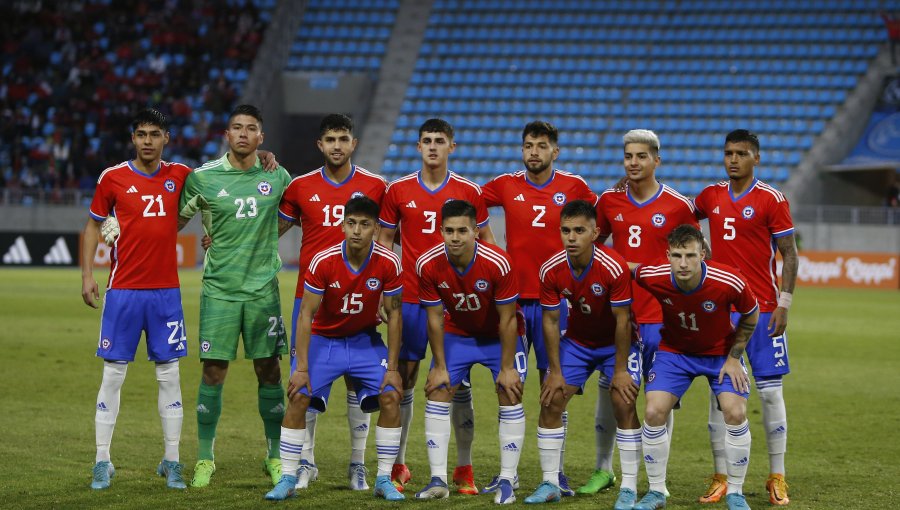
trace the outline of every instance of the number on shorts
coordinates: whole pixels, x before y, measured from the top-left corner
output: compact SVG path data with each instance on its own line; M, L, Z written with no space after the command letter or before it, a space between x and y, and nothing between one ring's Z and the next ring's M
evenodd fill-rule
M180 342L186 341L186 335L183 320L181 321L170 321L166 323L166 326L171 329L171 331L168 340L168 345L177 344ZM180 336L178 335L180 330Z
M517 352L515 356L515 363L516 369L523 377L527 372L527 355L523 352Z
M785 356L785 351L784 336L772 337L772 344L775 349L774 358L781 358Z
M268 337L277 336L280 334L284 335L285 331L283 320L282 316L270 316L268 319L270 326L268 333Z
M640 373L640 359L637 352L633 352L629 354L628 361L628 370L632 373Z

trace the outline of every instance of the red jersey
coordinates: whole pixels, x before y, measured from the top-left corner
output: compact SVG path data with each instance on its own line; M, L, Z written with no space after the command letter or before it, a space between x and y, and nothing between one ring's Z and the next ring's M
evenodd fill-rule
M279 216L287 221L298 222L302 229L302 238L299 256L299 275L304 275L309 264L314 255L342 241L345 237L340 227L343 220L345 204L353 197L366 196L381 204L387 185L383 178L353 164L351 172L342 182L337 183L329 179L324 172L324 167L293 179L283 194L279 208ZM299 299L303 293L303 278L298 278L295 295Z
M739 196L732 195L729 180L706 187L694 200L699 216L709 218L712 254L715 260L739 268L748 281L759 302L761 312L771 312L775 310L779 293L775 257L777 249L776 238L793 235L794 231L788 202L782 193L762 181L754 180L749 189Z
M505 213L507 251L516 261L515 270L520 287L520 297L524 299L538 299L540 295L539 271L542 263L563 247L559 234L561 209L567 202L581 199L595 205L597 198L581 177L561 170L554 170L549 180L540 187L528 180L528 171L499 175L482 187L486 207L502 206Z
M688 292L682 291L673 280L671 264L639 266L635 270L634 282L646 289L662 304L663 322L661 333L660 350L676 353L698 355L726 355L734 341L735 331L730 315L732 307L745 316L757 309L757 302L751 289L738 270L723 264L711 261L702 263L702 278L698 287Z
M430 190L421 183L420 171L400 178L388 186L382 206L379 221L383 226L394 229L400 227L401 241L401 250L406 290L402 300L407 303L419 303L418 286L415 268L417 259L427 250L437 243L442 243L440 210L445 202L452 199L466 200L475 206L477 226L484 227L489 223L489 215L482 196L481 188L477 184L449 171L444 183L435 190Z
M374 241L366 260L358 271L353 270L345 258L343 242L314 255L304 279L304 289L322 296L322 301L313 319L312 334L330 337L346 337L377 326L380 322L378 308L382 292L386 297L402 292L401 261L396 254Z
M506 304L518 300L518 287L508 255L499 248L479 241L475 246L475 255L465 272L460 273L450 264L443 242L422 254L415 266L419 280L419 298L422 305L431 306L443 305L446 311L444 328L446 332L464 336L497 340L499 336L499 316L495 304Z
M629 306L632 302L631 279L626 260L617 253L607 247L594 245L591 262L578 277L574 275L565 251L561 251L546 261L540 268L540 302L543 309L556 309L560 307L562 296L572 304L568 317L567 337L586 347L595 348L614 345L617 321L612 312L612 307ZM637 333L633 329L633 336Z
M157 170L151 175L140 173L129 160L103 171L100 175L90 209L90 217L101 222L111 215L115 216L119 223L120 233L111 254L111 267L107 289L151 289L180 287L177 272L177 243L179 200L185 180L192 170L185 165L161 161Z
M613 248L629 262L645 264L664 262L668 245L667 236L673 229L682 224L690 224L700 229L694 206L691 201L666 185L661 183L659 190L655 196L643 203L636 203L628 190L618 191L611 189L607 190L600 195L597 207L597 221L602 239L612 234ZM633 309L636 321L641 324L662 323L662 314L659 304L643 289L633 284Z

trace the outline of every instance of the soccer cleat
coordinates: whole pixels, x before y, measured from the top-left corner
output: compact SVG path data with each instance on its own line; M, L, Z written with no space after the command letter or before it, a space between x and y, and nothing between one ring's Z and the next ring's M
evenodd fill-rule
M446 483L439 477L432 477L428 485L415 495L416 499L446 499L449 495L449 489Z
M100 490L109 488L111 479L115 473L114 465L109 461L98 461L94 466L92 470L92 478L91 489Z
M282 475L282 462L280 458L265 458L263 465L263 470L271 479L274 486L280 482Z
M488 484L482 489L481 494L494 493L497 489L500 479L499 474L493 478L489 484ZM514 490L519 490L519 479L517 474L513 479L512 486Z
M509 480L501 478L495 491L494 504L511 504L515 502L516 498L512 484Z
M560 495L563 497L571 497L575 496L575 491L570 488L568 477L561 472L560 471L558 479Z
M157 474L166 478L166 484L168 488L177 489L185 489L186 485L184 481L182 473L184 465L176 461L170 461L162 460L157 468Z
M470 495L478 495L478 490L474 482L473 465L467 465L465 466L457 466L454 471L452 480L457 487L457 492L461 494Z
M614 506L614 510L632 510L637 500L636 494L633 490L626 488L621 488L617 499Z
M360 463L351 463L348 468L349 487L353 490L368 490L369 488L366 480L367 470L364 464Z
M535 504L553 502L558 502L561 497L561 492L559 487L549 482L543 481L532 494L524 499L524 503L529 504Z
M295 496L295 488L297 481L297 477L295 476L284 474L272 490L265 494L265 500L273 500L278 501L285 500L291 497Z
M707 490L699 499L699 503L715 503L720 501L725 496L727 489L727 478L725 474L715 473L710 480L710 484Z
M400 501L405 499L405 496L398 491L388 475L383 475L376 478L374 493L375 497L380 497L388 501Z
M209 485L211 477L216 469L215 464L213 460L204 460L206 459L197 461L194 470L194 475L190 486L197 488L205 487Z
M784 475L774 473L769 475L766 484L766 488L769 494L769 500L771 504L780 506L787 505L790 501L787 492L788 486L784 479Z
M579 494L595 494L600 491L614 486L616 479L615 475L610 471L600 469L595 470L586 484L578 488L576 492Z
M727 506L728 510L751 510L743 494L735 493L727 494L726 499Z
M649 491L637 504L633 506L633 510L655 510L665 508L666 504L666 497L663 493L656 491Z
M317 481L318 470L315 464L311 464L305 460L301 460L298 468L297 475L298 480L295 489L307 489L311 481Z
M392 482L399 492L403 492L405 486L411 479L411 474L408 468L405 464L394 464L392 468L391 477Z

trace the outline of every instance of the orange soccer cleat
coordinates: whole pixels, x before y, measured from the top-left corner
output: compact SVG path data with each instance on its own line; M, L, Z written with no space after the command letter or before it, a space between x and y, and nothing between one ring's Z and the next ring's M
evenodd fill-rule
M716 473L712 477L708 488L704 495L699 498L699 502L706 504L719 502L725 495L727 491L727 478L725 474Z
M472 495L478 495L478 490L474 482L473 465L466 465L464 466L457 466L454 470L453 477L453 481L457 488L457 492L461 494Z
M771 504L781 506L787 505L790 501L787 492L788 486L784 479L784 475L773 473L769 475L766 484L766 488L769 494L769 499Z
M391 477L392 482L398 491L402 493L406 484L411 480L411 474L408 468L405 464L394 464L392 468Z

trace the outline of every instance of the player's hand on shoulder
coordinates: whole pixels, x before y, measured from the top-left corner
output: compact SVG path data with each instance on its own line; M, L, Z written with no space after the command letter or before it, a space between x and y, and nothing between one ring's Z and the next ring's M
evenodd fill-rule
M259 150L258 155L264 170L267 172L274 172L280 166L274 154L269 151Z
M562 393L563 397L565 397L566 389L566 381L560 372L556 370L548 370L541 385L540 404L546 407L551 405L553 400L558 392Z
M295 370L289 379L288 390L288 398L292 399L295 394L305 387L311 396L312 392L310 384L309 375L307 370Z
M85 304L95 309L99 307L98 302L100 298L99 287L93 277L83 277L82 293L82 297Z

